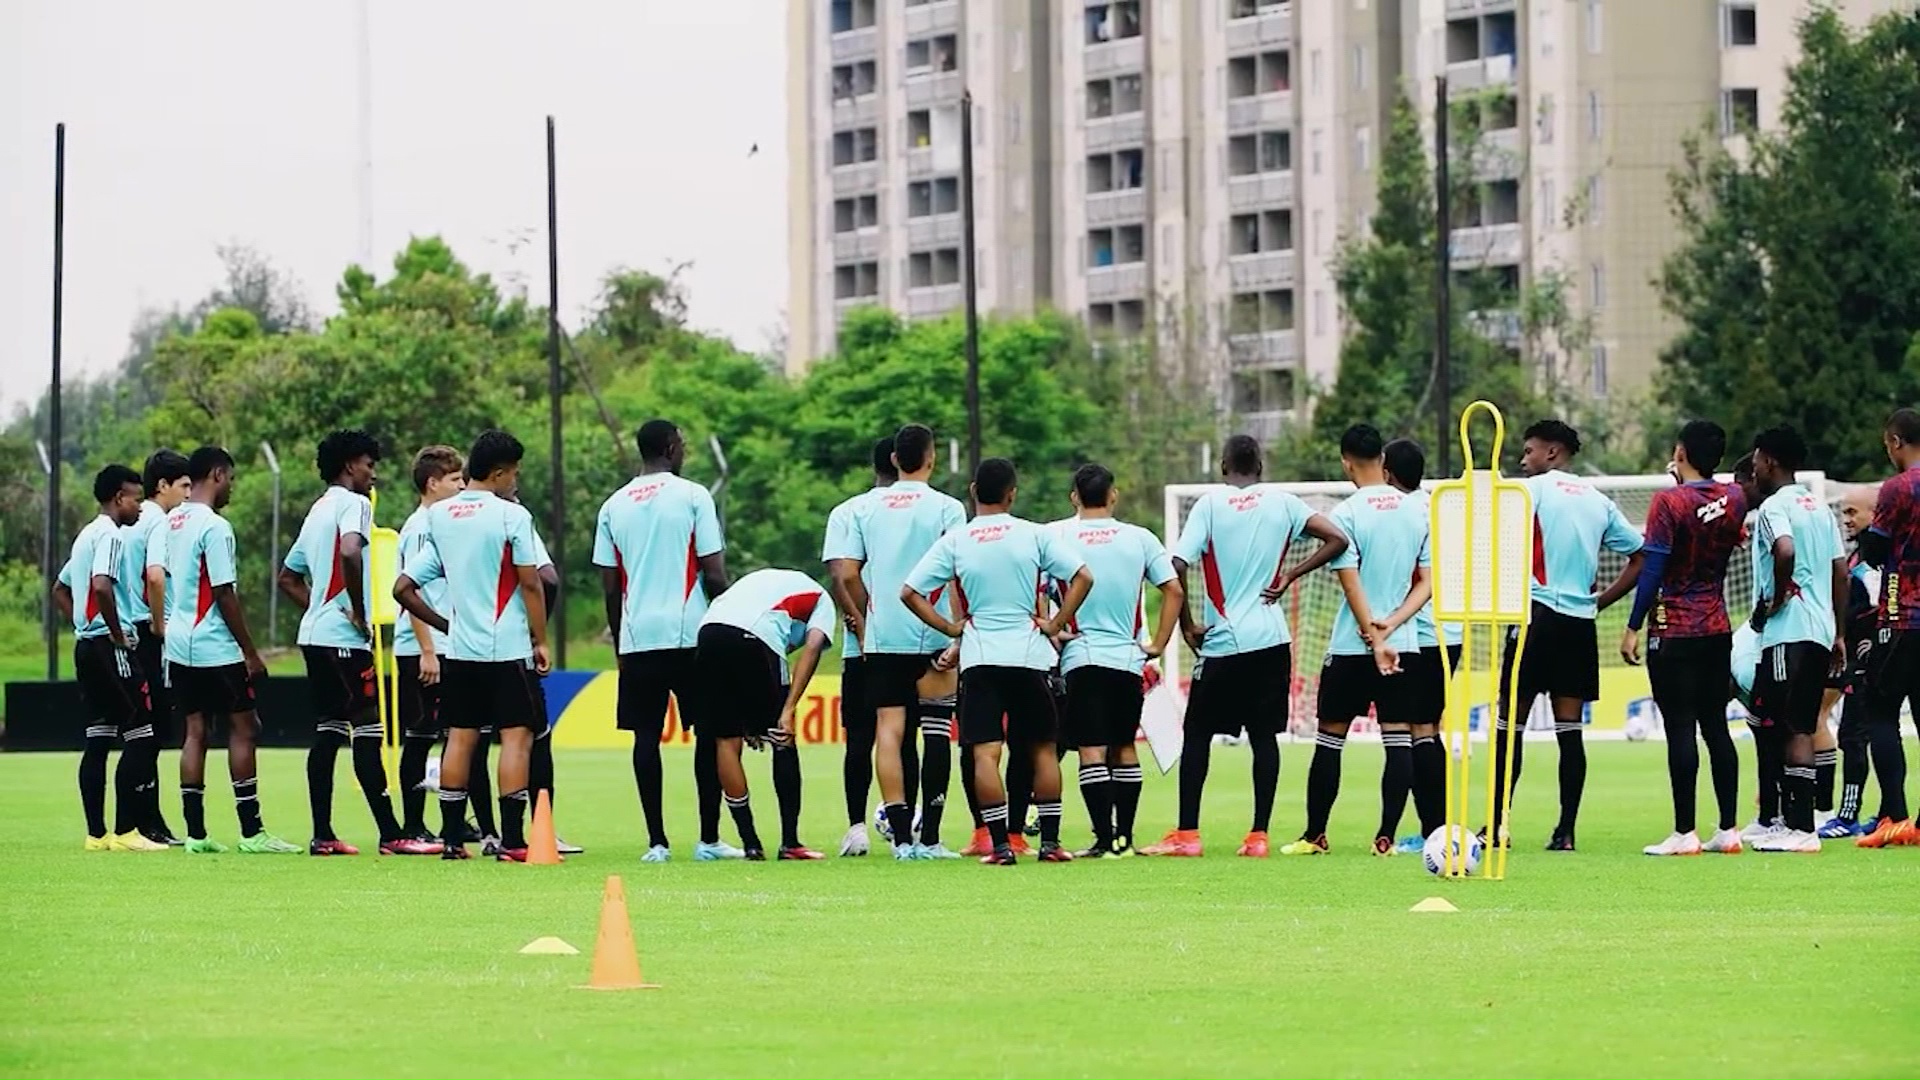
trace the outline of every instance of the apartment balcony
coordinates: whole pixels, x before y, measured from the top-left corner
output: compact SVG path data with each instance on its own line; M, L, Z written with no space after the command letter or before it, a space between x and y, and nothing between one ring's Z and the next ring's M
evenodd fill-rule
M848 312L857 308L880 305L883 299L877 295L840 298L834 299L834 309L837 317L843 317Z
M872 261L878 260L882 251L882 232L877 226L850 231L835 233L833 237L833 259L837 263Z
M916 319L937 317L960 307L963 301L963 291L960 283L953 284L913 287L906 291L908 316Z
M1463 318L1464 326L1490 341L1509 347L1519 347L1524 335L1523 321L1520 312L1513 310L1469 311Z
M1293 172L1287 170L1232 177L1228 180L1229 204L1232 211L1239 212L1290 207L1294 204L1295 190Z
M952 247L960 243L962 228L961 215L956 212L908 219L908 247L912 250L928 249L938 247Z
M1230 54L1253 50L1264 46L1287 44L1292 40L1292 3L1285 3L1251 16L1228 20L1227 25L1227 49Z
M1119 116L1086 120L1084 128L1087 152L1097 152L1118 148L1143 145L1146 135L1146 121L1144 112L1137 112Z
M1485 88L1513 84L1515 77L1514 57L1510 54L1498 54L1481 58L1447 64L1448 87L1450 95L1460 95Z
M960 0L940 0L936 2L909 6L904 9L904 19L905 33L908 38L915 38L943 31L957 31L960 25Z
M1512 223L1454 229L1450 238L1451 262L1455 269L1467 269L1488 266L1517 265L1522 261L1523 241L1523 228L1518 222Z
M958 70L908 75L905 82L906 104L910 109L958 101L963 91L962 76Z
M1288 250L1230 256L1228 260L1231 287L1236 292L1246 292L1276 288L1291 288L1295 279L1295 266L1294 251Z
M1297 361L1298 353L1297 331L1291 329L1235 334L1229 335L1228 343L1232 369L1238 370L1291 365Z
M873 58L877 56L879 40L879 28L874 25L832 34L830 38L831 59L836 63Z
M1524 168L1526 151L1520 129L1516 127L1482 132L1475 154L1474 165L1475 178L1482 180L1509 180L1518 178Z
M1130 223L1144 220L1146 213L1145 191L1141 187L1116 191L1089 194L1084 197L1084 205L1087 224L1091 227L1106 226L1118 223Z
M1237 134L1258 129L1292 125L1294 114L1291 90L1230 99L1228 103L1228 131Z
M914 179L924 178L935 172L935 156L932 146L909 147L905 152L906 171L909 178Z
M880 114L878 94L870 92L853 97L838 98L833 101L831 114L833 128L840 129L877 126Z
M1117 74L1123 74L1141 71L1144 65L1144 55L1143 36L1137 36L1086 46L1083 61L1086 77L1091 79Z
M839 197L875 192L879 187L881 166L878 161L835 166L831 169L833 194Z
M1131 263L1089 268L1086 272L1087 297L1090 302L1145 298L1147 290L1146 263L1142 261Z
M1449 18L1513 12L1517 6L1516 0L1446 0L1446 13Z
M1237 427L1242 432L1249 435L1264 444L1276 441L1295 419L1295 413L1291 410L1276 410L1272 411L1241 413L1238 417Z

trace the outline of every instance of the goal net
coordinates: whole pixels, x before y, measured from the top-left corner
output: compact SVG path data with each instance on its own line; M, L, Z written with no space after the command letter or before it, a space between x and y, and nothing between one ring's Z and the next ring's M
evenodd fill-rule
M1336 614L1344 600L1332 571L1321 570L1296 583L1284 600L1294 637L1289 730L1294 736L1311 736L1315 727L1318 680ZM1598 638L1602 700L1589 706L1585 721L1595 733L1657 729L1644 668L1625 665L1616 649L1631 607L1624 601L1600 616ZM1643 531L1652 496L1675 483L1669 475L1587 476L1595 487L1613 499L1630 522ZM1188 484L1165 487L1165 539L1172 547L1192 507L1204 493L1221 485ZM1282 482L1279 486L1301 498L1317 512L1328 513L1356 489L1350 482ZM1751 608L1753 576L1744 548L1730 563L1726 587L1730 610L1737 620ZM1168 651L1165 672L1176 685L1183 686L1194 659L1184 648ZM1824 472L1802 472L1797 479L1831 507L1832 500ZM1603 550L1597 580L1602 587L1624 568L1625 558ZM1491 634L1476 632L1477 640L1487 643L1476 649L1475 669L1483 671L1497 661ZM1484 731L1490 727L1492 702L1472 702L1471 730ZM1528 727L1551 730L1551 715L1541 701L1530 716ZM1296 544L1287 555L1290 565L1305 559L1315 547L1314 543ZM1353 730L1357 735L1378 732L1371 717L1357 719Z

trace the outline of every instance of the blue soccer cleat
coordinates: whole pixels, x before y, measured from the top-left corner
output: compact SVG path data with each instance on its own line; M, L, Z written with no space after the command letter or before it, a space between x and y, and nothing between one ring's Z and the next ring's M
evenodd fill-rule
M693 861L720 861L746 858L746 851L739 849L723 842L710 843L701 842L696 847Z

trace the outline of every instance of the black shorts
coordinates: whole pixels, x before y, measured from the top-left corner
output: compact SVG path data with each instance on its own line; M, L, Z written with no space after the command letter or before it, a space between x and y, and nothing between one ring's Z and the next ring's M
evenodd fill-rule
M1782 728L1793 734L1812 735L1818 728L1831 658L1831 648L1810 642L1791 642L1769 647L1762 652L1754 684L1752 712L1764 726Z
M624 654L618 658L619 673L616 712L617 725L620 730L651 733L656 739L664 731L670 693L678 702L683 726L690 728L685 701L694 676L695 648L651 650Z
M710 624L701 628L694 668L696 688L685 706L702 736L723 739L761 736L776 726L785 697L780 658L751 632L731 626Z
M1287 729L1292 685L1291 646L1285 644L1235 655L1203 658L1196 667L1186 714L1189 725L1197 724L1200 733L1234 735L1244 730L1250 735L1271 737Z
M1599 666L1596 619L1571 617L1536 603L1532 607L1527 633L1526 652L1519 662L1519 690L1522 718L1537 697L1570 698L1589 703L1599 700ZM1510 630L1503 656L1499 691L1502 716L1513 716L1509 702L1518 629Z
M1142 676L1135 672L1088 664L1065 674L1065 713L1068 736L1076 747L1132 746L1138 736L1144 697Z
M1399 674L1382 675L1372 653L1353 655L1329 655L1322 669L1317 696L1317 719L1321 724L1350 722L1368 714L1370 707L1379 723L1408 724L1419 722L1416 695L1421 687L1419 673L1421 652L1410 652L1402 655L1402 670Z
M1920 631L1888 629L1878 630L1866 664L1864 686L1869 706L1878 722L1897 722L1902 702L1908 703L1913 710L1916 724L1920 724Z
M958 708L962 744L968 746L1004 741L1023 747L1055 742L1059 720L1044 671L1018 667L996 666L977 666L961 672Z
M376 716L376 699L373 657L370 651L317 646L302 646L311 697L316 716L322 722L330 720L354 723L372 722Z
M208 722L223 720L230 716L255 711L257 695L253 680L244 662L215 667L196 667L168 662L166 669L166 678L177 715L184 717L198 715Z
M1444 667L1438 647L1424 647L1416 654L1402 656L1403 673L1411 677L1411 724L1440 726L1445 720L1448 671L1459 671L1463 647L1459 644L1446 645L1446 659Z
M87 707L89 720L103 725L110 725L122 734L151 723L151 702L148 681L134 651L115 646L109 638L103 636L76 640L74 647L74 671Z
M856 736L871 740L877 727L877 716L866 689L866 657L856 656L843 659L840 704L841 723L850 743L854 741Z
M401 730L407 737L433 739L444 737L446 727L441 718L442 683L425 686L420 681L421 656L396 656L396 713Z
M164 641L152 635L150 622L143 621L135 624L137 635L135 654L141 670L145 675L149 690L150 714L157 724L171 717L171 699L165 684Z
M1703 724L1725 721L1732 642L1731 633L1700 637L1668 638L1654 637L1649 640L1646 661L1648 677L1654 702L1666 723Z
M540 706L539 677L529 661L470 661L447 658L442 660L441 720L448 729L504 731L511 728L544 729L548 720Z
M937 654L865 654L864 688L868 706L876 711L887 708L912 708L919 701L918 682L932 667Z

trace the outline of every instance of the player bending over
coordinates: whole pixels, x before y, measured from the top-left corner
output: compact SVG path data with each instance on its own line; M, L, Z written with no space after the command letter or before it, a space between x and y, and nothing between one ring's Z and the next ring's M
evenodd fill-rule
M136 577L131 589L128 616L135 630L135 655L148 689L149 716L154 727L155 749L165 745L172 719L172 703L165 684L163 655L167 601L167 578L164 564L156 564L149 558L156 530L163 530L166 519L189 496L188 459L173 450L158 450L146 460L143 480L145 497L138 521L126 531L124 540L129 571ZM157 772L144 794L150 826L143 826L149 839L175 846L185 843L174 835L161 810L161 794Z
M1055 747L1058 720L1045 675L1054 663L1055 645L1089 594L1094 579L1073 547L1040 525L1012 516L1018 479L1012 462L997 458L981 462L970 487L977 513L973 520L939 538L906 578L898 599L921 622L946 638L958 638L961 734L975 772L975 787L995 850L981 861L989 865L1013 865L1017 858L1009 842L1006 790L999 775L1003 743L1032 759L1034 800L1041 822L1040 862L1067 862L1073 857L1059 843L1061 779ZM1036 585L1050 578L1068 582L1058 612L1045 622L1035 615ZM934 599L950 581L965 598L966 619L963 626L936 608Z
M1179 814L1176 828L1141 855L1201 856L1199 818L1214 735L1246 733L1251 750L1254 797L1251 829L1237 854L1265 858L1269 852L1267 833L1280 770L1277 735L1286 729L1292 680L1291 631L1283 608L1272 601L1299 579L1343 553L1348 541L1334 524L1278 485L1261 483L1263 464L1259 444L1248 435L1229 437L1220 458L1226 486L1208 491L1193 507L1172 553L1174 570L1184 586L1188 567L1202 566L1204 622L1196 625L1186 604L1179 611L1184 639L1198 656L1186 712L1179 776ZM1319 549L1291 569L1286 566L1290 547L1304 534L1320 541Z
M524 448L516 438L499 430L480 435L468 456L469 488L429 510L428 541L404 566L394 588L395 598L409 615L448 635L448 653L443 662L443 714L449 729L440 782L443 859L468 859L465 838L468 773L482 728L494 728L501 742L498 783L502 849L497 860L524 862L527 856L524 824L528 803L529 760L535 732L547 724L538 693L538 678L548 670L546 606L530 514L507 497L515 492ZM444 578L450 618L427 604L420 590Z
M1920 411L1905 407L1891 414L1884 428L1884 444L1890 460L1899 473L1882 483L1870 529L1862 535L1861 553L1868 563L1882 569L1878 625L1865 676L1869 724L1873 731L1893 730L1891 747L1899 756L1875 765L1880 771L1885 813L1872 832L1856 841L1860 847L1878 848L1893 845L1920 845L1920 836L1909 816L1905 792L1905 757L1898 735L1900 709L1903 702L1910 708L1916 725L1920 725Z
M1534 506L1536 548L1532 607L1525 654L1516 658L1517 629L1509 636L1503 659L1495 755L1496 795L1492 835L1507 843L1502 817L1512 798L1511 788L1500 791L1508 774L1508 727L1519 724L1511 765L1512 787L1517 787L1522 771L1527 716L1539 696L1549 697L1559 749L1560 816L1546 850L1572 852L1587 768L1582 729L1584 706L1599 699L1597 615L1631 592L1640 574L1642 539L1611 499L1568 470L1581 445L1577 431L1559 420L1542 420L1525 430L1521 466ZM1597 596L1594 592L1602 548L1629 557L1619 576ZM1518 701L1511 700L1513 666L1518 667Z
M1299 839L1282 847L1282 855L1324 854L1329 850L1326 827L1340 788L1343 751L1352 720L1373 711L1380 727L1385 759L1381 782L1382 814L1373 844L1375 855L1392 856L1398 826L1415 780L1412 758L1412 725L1418 714L1419 631L1415 619L1431 600L1427 500L1410 498L1386 482L1383 438L1374 426L1362 424L1351 427L1341 437L1342 470L1357 490L1332 511L1332 523L1349 539L1348 547L1331 562L1346 600L1336 615L1319 686L1316 747L1308 778L1306 826Z

